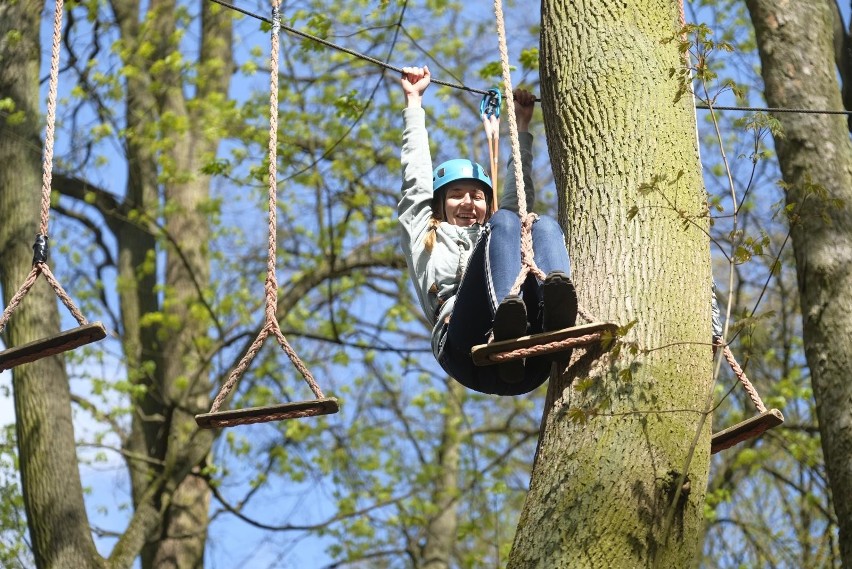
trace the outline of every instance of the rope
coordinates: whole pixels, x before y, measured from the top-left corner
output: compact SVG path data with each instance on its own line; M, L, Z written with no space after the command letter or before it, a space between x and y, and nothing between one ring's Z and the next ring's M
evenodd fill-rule
M510 295L517 295L530 271L538 278L543 281L546 277L542 270L535 264L532 237L532 225L537 218L536 214L528 213L524 185L521 156L510 70L508 50L506 42L505 27L501 0L495 0L494 3L502 71L502 76L504 84L510 136L517 192L519 216L521 220L521 270L510 291Z
M63 0L56 0L54 15L53 40L52 44L47 111L47 121L45 135L42 183L42 194L40 235L48 235L48 223L52 177L53 151L57 94L58 86L59 61L63 11Z
M602 335L599 331L592 334L536 345L525 348L519 348L511 351L501 352L489 355L488 359L497 363L524 358L554 353L601 341Z
M259 334L221 388L211 407L210 413L216 413L227 398L250 363L261 348L269 334L273 334L281 347L308 384L315 396L320 399L325 397L311 373L290 345L281 331L276 315L278 286L276 274L277 228L277 157L279 48L280 22L280 0L272 0L272 21L270 67L270 96L269 111L270 119L268 149L268 205L269 209L268 224L268 248L267 271L265 283L265 323ZM275 420L273 417L265 420ZM254 420L250 422L264 422Z
M81 326L86 326L88 322L50 270L47 264L48 248L47 243L53 163L55 123L57 100L59 66L64 0L56 0L54 14L47 108L43 162L41 202L40 207L40 228L34 246L34 256L32 269L19 289L13 296L0 318L0 333L4 330L11 316L21 303L34 284L40 274L44 275L56 294Z
M744 371L739 365L736 360L728 345L719 339L713 348L715 352L718 346L723 346L723 355L737 378L740 382L759 413L763 413L767 410L757 391L747 377Z
M703 110L724 110L748 112L785 113L815 114L834 115L852 115L852 111L846 110L833 110L815 109L793 108L765 107L737 106L723 106L699 104L695 108Z
M403 69L318 37L283 24L281 24L281 28L289 33L321 44L325 46L343 52L401 75ZM852 111L846 110L830 110L787 108L774 108L735 106L721 106L696 104L696 109L707 110L727 110L749 112L780 112L814 114L833 114L852 115ZM266 23L272 24L272 20L263 16L233 5L223 0L209 0L213 2L240 13ZM431 82L440 85L482 95L487 94L487 90L478 89L457 83L451 83L432 78ZM537 97L536 102L541 102Z
M395 66L372 57L297 29L282 23L279 21L278 23L281 28L289 33L315 42L330 48L350 55L399 74L403 72L402 68ZM272 20L244 9L240 8L222 0L209 0L225 7L267 23L273 24ZM451 83L432 78L431 83L482 95L488 94L486 90L476 89L457 83Z

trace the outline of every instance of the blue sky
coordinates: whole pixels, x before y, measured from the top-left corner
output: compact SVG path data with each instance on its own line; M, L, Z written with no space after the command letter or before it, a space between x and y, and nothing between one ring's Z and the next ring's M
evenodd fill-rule
M331 561L323 554L324 540L312 537L288 549L282 549L282 537L261 532L227 515L211 527L208 548L208 566L214 568L222 568L246 565L250 559L252 567L299 568L318 566ZM117 507L121 504L129 504L129 498L124 464L115 453L107 453L107 461L96 465L80 466L85 486L92 489L87 501L91 523L97 527L114 528L126 523L126 514ZM272 503L279 510L295 506L316 509L314 519L323 517L322 505L311 506L297 501L289 503L286 489L268 488L268 495L256 501L261 509ZM0 387L4 393L0 393L0 425L14 422L14 412L12 398L4 394L6 390L10 390L11 374L6 370L0 374ZM95 427L81 413L75 424L78 436L83 435ZM242 436L264 437L264 426L254 426L240 432ZM106 554L112 545L112 540L98 538L99 549ZM77 392L86 393L89 387L80 381L71 386ZM80 449L80 457L90 457L97 451L90 449ZM850 8L849 3L841 3L841 8L848 22ZM44 46L50 46L50 33L45 29ZM73 326L73 321L66 314L65 326ZM286 558L279 558L281 551L287 551ZM264 45L265 41L261 39L257 43ZM121 170L115 176L124 176ZM101 506L108 506L105 513ZM731 102L719 101L724 105Z

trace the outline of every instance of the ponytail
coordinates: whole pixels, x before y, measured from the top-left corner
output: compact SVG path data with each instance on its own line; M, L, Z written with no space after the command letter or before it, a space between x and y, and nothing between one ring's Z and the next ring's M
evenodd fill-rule
M429 220L427 227L427 231L423 241L425 248L430 254L437 240L437 233L439 225L445 219L444 201L445 191L441 189L433 195L431 204L432 216Z
M429 220L426 234L423 241L426 251L431 252L432 251L437 239L437 231L441 221L437 218L433 216Z

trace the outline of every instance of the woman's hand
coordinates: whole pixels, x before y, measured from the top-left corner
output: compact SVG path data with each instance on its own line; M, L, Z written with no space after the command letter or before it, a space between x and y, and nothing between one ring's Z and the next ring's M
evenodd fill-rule
M422 67L404 67L401 80L402 87L405 94L408 108L421 107L423 94L430 83L431 79L431 74L427 66Z
M535 104L535 96L525 89L519 88L513 91L513 95L515 106L515 116L519 132L528 132L530 123L534 112Z

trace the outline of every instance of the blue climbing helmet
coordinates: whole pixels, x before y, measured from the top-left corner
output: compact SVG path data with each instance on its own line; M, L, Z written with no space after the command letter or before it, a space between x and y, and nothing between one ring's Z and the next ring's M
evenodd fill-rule
M490 194L493 194L493 186L490 178L481 165L470 160L466 159L453 159L444 162L437 167L433 173L433 192L436 192L449 183L462 180L468 180L480 182L486 186Z

